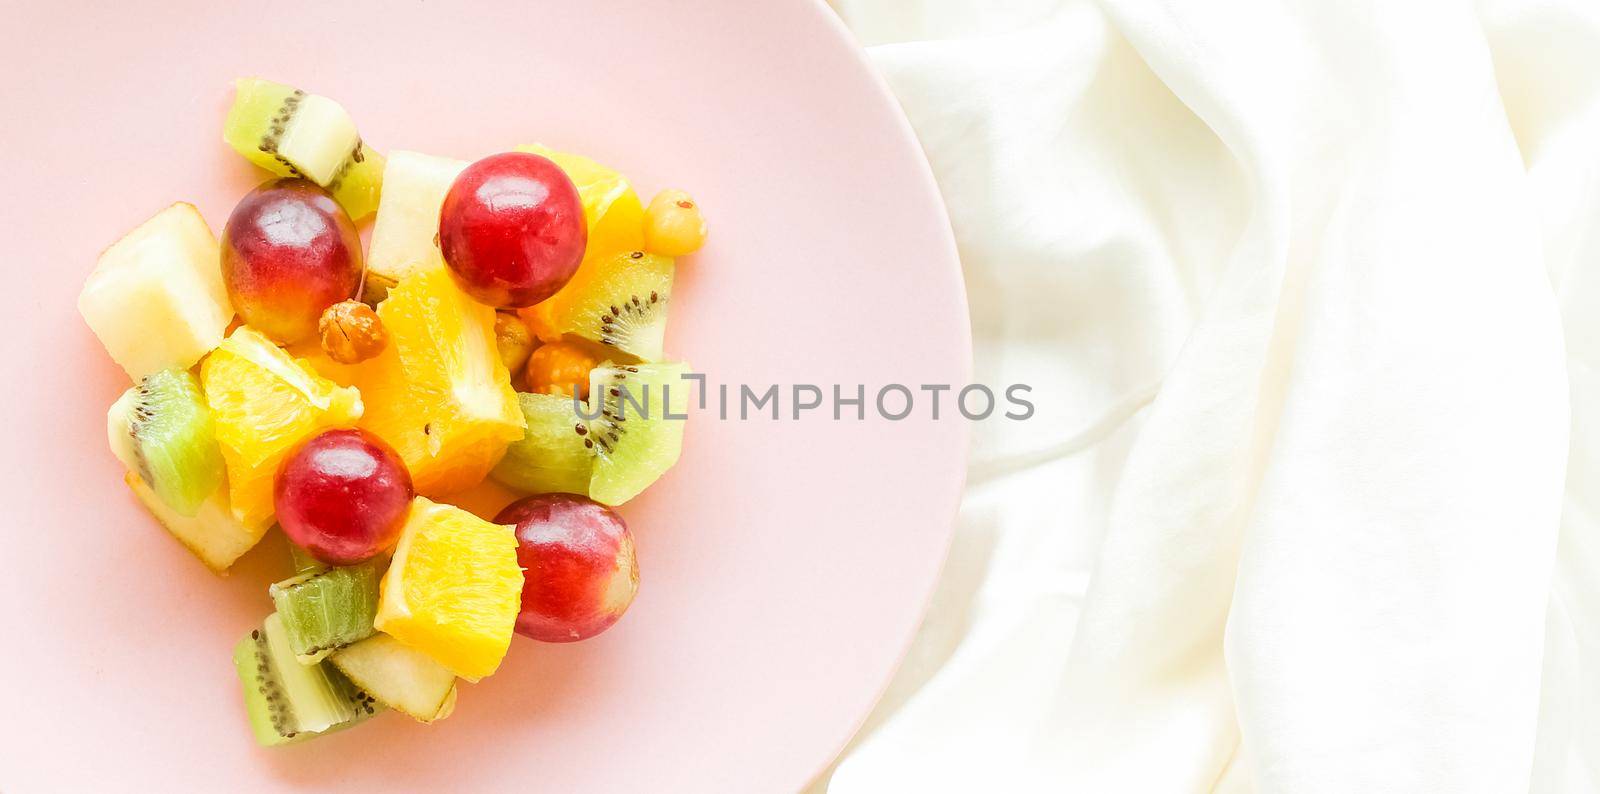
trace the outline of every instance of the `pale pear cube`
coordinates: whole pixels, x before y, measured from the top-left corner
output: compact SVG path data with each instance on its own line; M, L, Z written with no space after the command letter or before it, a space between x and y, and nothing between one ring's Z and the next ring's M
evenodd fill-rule
M77 308L110 355L135 382L160 369L190 367L220 343L234 313L222 281L217 240L194 206L181 202L162 211L104 251L80 293Z
M425 723L447 716L455 698L456 676L421 651L410 648L387 634L377 633L370 637L338 651L331 658L331 662L354 683L384 704Z
M397 151L390 154L383 176L383 187L367 260L369 277L384 287L391 286L418 268L435 266L443 261L436 242L441 206L454 180L469 163L407 151Z

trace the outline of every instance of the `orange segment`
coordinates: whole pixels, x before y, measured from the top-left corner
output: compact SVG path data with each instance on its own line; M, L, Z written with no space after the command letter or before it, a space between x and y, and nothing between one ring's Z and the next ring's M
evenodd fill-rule
M517 545L512 527L493 524L456 507L434 503L423 497L416 498L382 586L375 628L424 653L455 674L473 681L493 673L507 652L519 609L523 575L516 558Z
M204 360L201 370L202 386L214 418L228 476L231 511L246 528L257 529L270 525L273 517L273 478L282 460L302 442L325 429L353 424L363 413L363 402L357 389L337 386L248 326L241 326Z
M472 486L484 478L510 443L523 437L524 422L507 371L498 354L494 333L495 311L466 297L456 286L441 260L417 269L391 289L378 311L390 340L382 354L358 366L357 381L368 406L360 426L380 436L398 451L409 469L418 493L443 495Z

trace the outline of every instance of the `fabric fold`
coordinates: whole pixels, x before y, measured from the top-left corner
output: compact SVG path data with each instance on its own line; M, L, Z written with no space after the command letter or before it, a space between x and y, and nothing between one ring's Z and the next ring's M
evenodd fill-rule
M1600 268L1599 71L1593 14L1557 0L1419 5L1382 2L1004 2L839 0L836 7L866 40L917 130L950 206L973 305L979 378L1035 383L1040 421L977 428L977 471L957 535L988 551L960 594L936 603L937 653L913 652L887 703L839 766L829 790L1263 791L1592 791L1599 722L1564 704L1600 696L1590 645L1600 637L1585 558L1588 493L1585 400L1589 349L1595 345L1584 294ZM994 551L1029 547L1028 565ZM1072 451L1089 427L1103 440ZM1573 69L1570 83L1540 70Z

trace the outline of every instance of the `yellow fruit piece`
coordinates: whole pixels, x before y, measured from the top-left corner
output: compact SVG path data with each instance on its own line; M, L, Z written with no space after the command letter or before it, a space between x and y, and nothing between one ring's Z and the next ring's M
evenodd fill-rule
M382 354L360 365L357 381L368 408L360 424L394 447L408 466L417 492L435 497L461 490L480 482L501 458L508 443L521 439L525 426L507 370L496 348L494 310L476 302L460 291L439 258L430 266L412 272L391 289L377 311L390 339Z
M168 207L104 251L78 297L79 312L109 353L134 381L170 367L188 368L219 344L234 313L222 283L217 241L199 212L190 204L180 203Z
M699 208L690 195L680 190L663 190L654 197L645 212L644 231L644 245L646 251L663 256L678 257L693 253L702 246L707 235L707 227Z
M628 180L616 171L580 155L554 151L537 143L516 147L517 151L539 154L552 160L572 179L580 194L588 228L586 258L641 248L643 244L644 208L640 199Z
M428 266L440 255L435 240L438 234L441 206L455 178L467 166L468 162L405 151L391 152L383 176L383 187L366 263L369 291L375 286L387 289L418 268Z
M341 386L357 387L356 381L362 369L359 365L344 364L333 360L321 346L320 341L315 338L288 345L285 349L292 356L307 364L321 376Z
M124 473L124 481L144 506L171 534L215 573L225 575L233 563L256 545L268 529L267 525L247 527L239 521L230 508L227 494L221 488L203 503L194 517L183 516L172 510L132 471Z
M493 524L456 507L434 503L424 497L416 497L382 586L374 627L430 657L455 674L473 681L494 673L508 650L520 604L523 574L516 557L517 544L512 527Z
M302 442L325 429L351 425L363 414L362 398L355 388L341 387L316 373L308 364L293 357L251 327L241 326L204 360L201 371L202 387L212 412L228 475L230 504L234 514L246 528L257 529L271 524L273 517L273 478L283 459Z

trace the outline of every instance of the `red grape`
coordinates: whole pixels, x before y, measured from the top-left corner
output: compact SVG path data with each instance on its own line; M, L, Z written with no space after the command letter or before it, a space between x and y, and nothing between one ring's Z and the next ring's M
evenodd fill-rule
M461 288L480 302L502 308L531 306L555 294L572 277L583 257L587 241L587 229L579 192L559 166L538 154L512 152L489 156L466 167L453 183L441 206L439 240L442 254Z
M326 307L353 296L362 270L362 247L356 229L342 208L319 187L305 179L283 179L264 183L243 198L234 209L224 229L221 242L221 270L231 302L245 322L280 343L294 343L315 335L319 318Z
M394 545L403 529L414 493L411 477L399 455L377 436L360 429L329 430L305 442L283 462L276 479L274 504L278 522L289 539L329 565L347 565L361 562Z
M504 508L494 522L515 525L519 564L525 569L521 608L515 631L533 639L548 642L572 642L592 637L613 625L629 607L638 588L638 571L633 538L622 518L610 508L581 496L560 493L529 496Z

